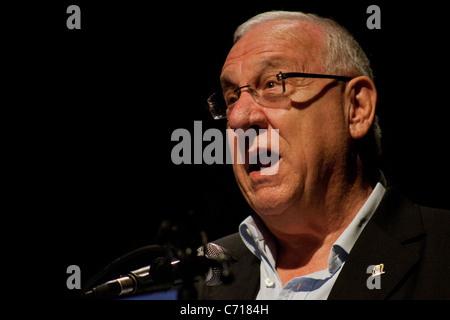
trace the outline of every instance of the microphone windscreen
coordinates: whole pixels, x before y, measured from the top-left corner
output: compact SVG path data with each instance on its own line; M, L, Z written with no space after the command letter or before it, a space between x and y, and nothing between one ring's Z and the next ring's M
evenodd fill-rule
M218 267L210 267L205 277L205 284L208 286L216 286L222 284L225 278L229 277L230 275L231 268L229 251L225 248L214 243L208 243L197 250L198 256L203 256L210 260L213 260L218 263Z

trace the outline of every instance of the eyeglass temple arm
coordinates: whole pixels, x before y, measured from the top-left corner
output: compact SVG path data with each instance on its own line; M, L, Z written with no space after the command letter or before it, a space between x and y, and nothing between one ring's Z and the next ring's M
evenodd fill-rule
M312 78L317 78L334 79L347 82L353 79L352 77L341 76L335 75L313 74L309 73L298 73L294 72L290 73L286 73L280 72L281 73L277 74L277 79L280 81L289 78L295 77Z

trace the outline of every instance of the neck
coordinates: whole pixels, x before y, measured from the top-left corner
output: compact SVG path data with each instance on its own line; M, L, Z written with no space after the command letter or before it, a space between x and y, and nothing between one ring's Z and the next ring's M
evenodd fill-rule
M268 229L276 238L278 247L277 258L277 267L278 271L286 270L290 272L284 273L286 282L293 276L292 271L297 276L321 270L327 267L329 253L333 244L351 222L366 201L373 189L368 180L364 179L362 175L356 175L352 182L342 178L330 180L327 184L328 188L319 193L315 190L314 196L307 196L280 215L261 217Z
M356 180L350 184L343 182L330 181L327 186L333 186L319 192L315 191L308 194L304 194L300 200L289 207L283 213L276 215L260 216L267 227L277 239L291 239L297 235L301 236L308 235L323 240L331 235L335 233L340 234L348 225L351 222L370 195L373 189L372 185L368 181L361 178Z

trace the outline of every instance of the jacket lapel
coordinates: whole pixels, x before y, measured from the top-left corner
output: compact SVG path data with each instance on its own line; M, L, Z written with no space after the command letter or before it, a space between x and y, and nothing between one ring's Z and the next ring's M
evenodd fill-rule
M396 189L388 189L384 198L371 220L367 225L351 251L328 298L329 299L386 299L392 294L408 273L419 260L423 240L425 236L418 207L405 198ZM369 266L379 265L384 264L384 273L372 278L372 270Z

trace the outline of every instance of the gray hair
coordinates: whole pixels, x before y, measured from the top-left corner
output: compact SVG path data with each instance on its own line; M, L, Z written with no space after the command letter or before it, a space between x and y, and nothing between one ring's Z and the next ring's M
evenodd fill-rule
M326 44L325 51L321 56L321 60L324 70L328 73L337 75L356 76L366 76L374 80L373 72L370 66L370 62L363 50L356 40L347 30L332 19L324 18L314 14L309 14L301 12L277 11L270 11L255 16L244 23L237 28L234 35L234 44L250 30L259 25L270 21L289 20L294 20L307 22L315 24L321 27L326 39ZM381 130L379 123L378 116L375 116L371 129L367 135L357 143L360 155L364 163L371 167L376 166L381 153Z

